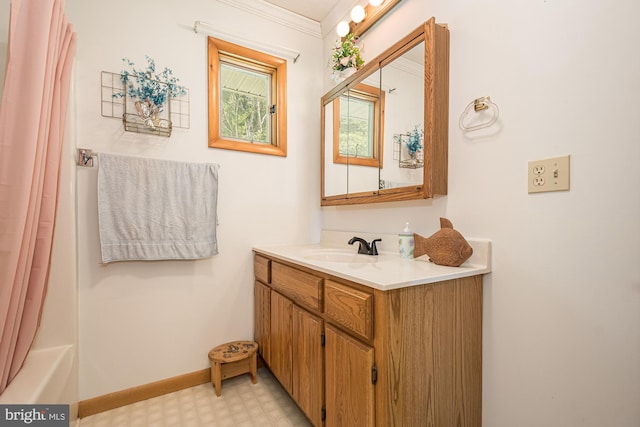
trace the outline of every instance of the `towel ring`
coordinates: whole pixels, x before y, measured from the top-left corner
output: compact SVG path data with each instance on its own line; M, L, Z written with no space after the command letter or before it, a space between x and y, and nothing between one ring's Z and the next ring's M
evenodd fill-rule
M472 131L488 127L494 124L497 120L499 116L499 110L498 105L491 101L489 96L485 96L474 100L469 103L463 112L460 117L459 124L460 129L467 131ZM465 125L464 120L471 110L473 108L475 112L491 109L493 110L493 115L488 121L474 125Z

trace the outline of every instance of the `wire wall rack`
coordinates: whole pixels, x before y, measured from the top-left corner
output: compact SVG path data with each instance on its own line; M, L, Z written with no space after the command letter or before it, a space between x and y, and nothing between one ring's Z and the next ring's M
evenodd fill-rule
M185 88L186 94L178 97L169 96L160 113L149 122L148 118L140 114L135 104L135 100L128 96L121 78L121 74L105 71L101 71L101 115L104 117L122 119L125 131L170 137L172 132L173 128L190 129L190 90ZM163 86L167 84L163 82L156 82Z
M424 166L424 153L422 149L417 150L412 155L406 147L406 145L409 140L409 134L393 134L393 159L398 161L398 167L401 168L416 169Z

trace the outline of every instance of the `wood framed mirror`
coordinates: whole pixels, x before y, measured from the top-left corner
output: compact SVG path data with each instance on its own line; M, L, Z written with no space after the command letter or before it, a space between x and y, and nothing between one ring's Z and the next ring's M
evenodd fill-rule
M398 42L370 61L358 71L322 97L321 120L321 206L327 206L424 199L447 194L449 50L449 32L446 26L435 23L435 18L431 18Z

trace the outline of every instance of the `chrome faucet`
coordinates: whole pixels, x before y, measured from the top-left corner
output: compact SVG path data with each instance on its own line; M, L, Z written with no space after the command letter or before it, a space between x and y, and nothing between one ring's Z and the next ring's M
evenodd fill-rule
M352 245L356 242L360 243L359 244L358 254L373 255L378 255L378 251L376 246L376 242L380 242L382 240L379 238L374 240L369 244L363 239L355 236L349 240L348 244Z

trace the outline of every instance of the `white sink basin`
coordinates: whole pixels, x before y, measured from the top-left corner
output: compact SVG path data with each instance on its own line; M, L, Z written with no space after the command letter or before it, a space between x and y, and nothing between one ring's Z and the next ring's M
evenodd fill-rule
M365 263L374 262L377 260L377 256L372 256L354 253L333 251L327 250L329 251L321 251L308 254L303 257L309 260L318 261L340 263Z

